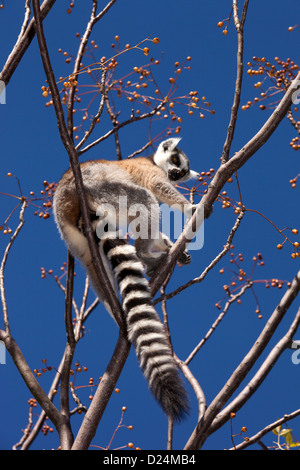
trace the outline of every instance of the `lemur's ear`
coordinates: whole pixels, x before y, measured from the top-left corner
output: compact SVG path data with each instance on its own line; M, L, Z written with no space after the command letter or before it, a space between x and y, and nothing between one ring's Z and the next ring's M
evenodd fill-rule
M180 142L181 138L170 138L166 140L161 142L157 150L160 151L162 151L161 150L165 152L174 150L179 142Z
M190 179L198 179L200 176L201 175L197 172L192 170L191 169L189 173Z

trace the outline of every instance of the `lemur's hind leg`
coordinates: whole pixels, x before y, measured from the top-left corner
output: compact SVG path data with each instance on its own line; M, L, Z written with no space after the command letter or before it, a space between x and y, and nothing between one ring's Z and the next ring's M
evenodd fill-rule
M151 244L147 243L147 247L149 251L143 253L143 241L139 239L135 242L137 253L139 257L145 266L146 275L151 277L163 262L167 255L170 249L173 245L173 243L166 235L159 231L158 238L152 240ZM191 257L187 249L180 254L178 258L178 262L183 265L188 265L191 261Z

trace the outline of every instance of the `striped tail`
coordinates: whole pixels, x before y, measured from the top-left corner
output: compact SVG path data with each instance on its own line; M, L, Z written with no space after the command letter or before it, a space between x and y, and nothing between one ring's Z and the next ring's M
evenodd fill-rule
M173 357L171 349L166 336L164 328L153 306L148 282L144 275L144 268L136 253L135 248L124 240L105 238L102 242L104 252L111 263L120 291L123 303L123 307L126 317L128 336L129 341L134 345L141 368L148 382L150 390L166 414L175 421L179 421L188 411L188 404L187 395L179 376L178 369Z

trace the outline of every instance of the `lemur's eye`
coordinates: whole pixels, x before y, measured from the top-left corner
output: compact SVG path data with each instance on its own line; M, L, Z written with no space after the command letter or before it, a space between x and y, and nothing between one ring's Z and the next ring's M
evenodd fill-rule
M179 158L176 156L172 156L172 163L175 163L173 164L178 165L179 163Z

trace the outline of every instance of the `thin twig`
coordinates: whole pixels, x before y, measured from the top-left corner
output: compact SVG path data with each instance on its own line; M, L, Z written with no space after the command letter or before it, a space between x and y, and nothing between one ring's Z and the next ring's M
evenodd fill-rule
M9 318L8 315L4 283L4 271L8 256L10 250L15 240L23 226L25 222L24 219L24 214L27 202L24 198L21 208L19 216L20 222L10 240L4 252L3 258L1 263L0 272L0 287L1 299L3 311L3 316L5 328L6 333L10 334Z
M97 0L93 0L93 5L91 14L90 19L87 25L86 30L80 42L79 48L76 56L75 63L72 76L73 75L78 78L78 74L86 46L88 42L90 36L92 32L93 27L109 10L116 2L116 0L111 0L103 9L98 15L96 15L98 2ZM74 101L75 87L72 87L69 94L67 108L67 124L69 135L72 136L73 134L73 111Z
M211 426L211 432L213 432L221 427L226 422L232 411L237 412L249 399L255 392L272 369L274 365L281 355L287 348L292 340L294 335L295 334L300 323L300 307L288 331L277 343L268 355L259 369L250 381L232 402L217 415Z
M202 199L198 205L196 211L187 223L183 231L177 240L171 248L163 264L150 280L151 292L153 297L156 294L167 274L176 261L179 255L194 236L196 223L201 221L201 215L204 211L204 217L207 218L211 213L213 204L223 187L230 177L250 159L265 143L271 136L285 116L291 106L292 96L297 86L300 76L300 71L297 75L293 81L280 102L269 118L253 138L248 141L229 161L220 166L215 175Z
M16 450L23 445L24 442L26 441L32 430L31 428L33 423L32 414L33 416L33 406L31 406L29 407L28 418L28 422L26 428L23 430L22 431L23 435L19 441L11 448L14 450Z
M227 162L229 158L229 154L234 135L240 101L242 83L243 75L243 28L246 16L249 0L245 0L243 11L242 21L239 20L238 11L237 0L233 0L233 13L234 23L236 28L238 41L237 60L237 71L233 103L231 113L226 140L224 144L222 155L222 163Z
M19 372L30 391L41 407L45 410L47 415L51 420L57 429L59 434L60 434L65 423L60 413L48 397L38 382L27 363L19 347L16 342L9 333L0 330L0 338L4 343L6 348L14 362Z
M201 422L195 428L186 445L185 449L197 449L201 447L210 433L211 428L211 424L225 404L227 402L249 372L268 344L281 321L300 291L300 270L293 280L291 285L282 298L257 339L252 347L240 363L224 386L216 396L208 408Z
M238 445L236 445L236 450L241 450L246 448L254 444L259 442L263 436L264 436L270 432L277 427L299 416L300 414L300 409L298 409L291 413L287 414L286 413L283 417L268 425L256 434L249 438L245 441ZM228 449L231 450L233 449Z
M130 124L134 122L137 122L150 117L156 114L157 110L158 111L164 106L165 102L161 102L152 110L148 112L141 115L131 117L131 118L127 120L117 124L114 128L107 132L107 133L88 145L78 152L78 155L81 155L108 138L117 131Z
M101 82L100 86L101 98L98 110L92 121L89 129L85 134L81 141L80 141L76 147L77 152L87 140L90 136L93 131L98 120L102 114L104 108L105 100L105 82L107 70L105 67L102 71L102 75Z
M243 208L237 218L235 223L231 230L226 243L223 249L212 261L204 270L201 275L180 286L176 289L170 293L160 297L154 300L154 305L163 300L163 299L168 300L177 295L185 289L195 284L203 281L209 272L226 254L229 250L232 243L233 238L243 218L245 213Z
M114 133L116 148L117 160L122 160L121 150L120 146L120 142L118 132L118 125L117 116L113 111L110 104L108 97L106 93L105 99L106 107L111 120L113 125Z
M132 158L142 153L149 147L153 144L153 141L151 140L147 142L143 147L138 150L137 150L128 156L127 158Z
M61 283L60 279L56 276L54 276L54 278L57 284L64 294L66 294L66 290L65 286ZM79 311L78 307L74 298L72 300L72 304L77 318L79 315Z
M213 333L216 329L217 327L223 319L228 311L231 305L239 298L244 294L244 292L252 286L252 282L247 282L249 283L245 284L237 294L233 296L230 296L229 300L226 303L223 310L218 317L211 327L208 331L203 338L190 354L186 360L184 362L185 364L189 364L190 362L195 356L203 346Z
M119 376L128 356L130 348L130 344L120 330L115 350L97 389L89 408L84 418L71 450L87 450L96 432L98 425L113 391Z

